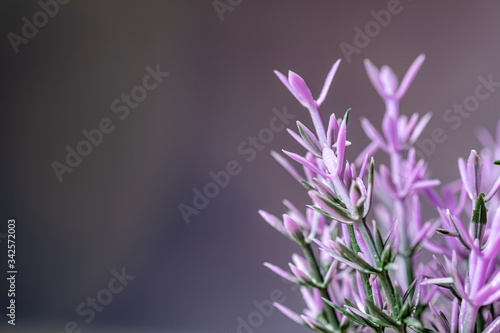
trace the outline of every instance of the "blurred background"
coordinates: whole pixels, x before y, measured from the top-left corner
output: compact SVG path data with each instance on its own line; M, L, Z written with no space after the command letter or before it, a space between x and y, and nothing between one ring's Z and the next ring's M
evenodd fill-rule
M369 58L378 66L389 64L400 79L418 54L426 53L426 61L402 103L402 114L434 112L420 143L431 137L433 129L442 128L447 138L427 148L430 173L446 182L458 177L456 160L478 146L474 133L481 127L495 131L500 103L499 84L468 116L452 122L445 117L446 110L474 95L481 77L500 83L500 3L496 1L349 1L303 0L269 1L231 0L103 1L5 0L0 3L1 21L0 139L1 163L0 233L7 233L7 219L16 219L16 327L7 324L7 251L5 238L0 238L0 332L133 332L238 333L307 332L280 314L267 308L268 301L278 298L294 310L302 310L300 294L261 265L266 260L284 268L296 247L262 221L256 211L261 208L279 216L285 211L280 201L285 197L302 207L307 202L306 193L269 155L270 149L303 151L284 131L274 133L250 152L250 143L283 109L295 120L310 124L309 116L273 74L273 70L299 72L317 97L329 68L338 57L343 59L321 112L341 114L352 107L348 137L353 143L346 157L353 159L368 142L358 122L363 115L379 127L384 106L364 73L363 59ZM193 203L196 193L212 181L210 174L225 170L230 163L234 172L225 188L211 188L213 197ZM69 158L74 167L68 166L66 149L83 151L86 156ZM393 14L382 24L374 23L382 10ZM94 133L95 146L85 145L85 133ZM355 37L368 26L372 29L368 38ZM92 297L105 303L91 307ZM187 218L181 214L180 207L188 209Z

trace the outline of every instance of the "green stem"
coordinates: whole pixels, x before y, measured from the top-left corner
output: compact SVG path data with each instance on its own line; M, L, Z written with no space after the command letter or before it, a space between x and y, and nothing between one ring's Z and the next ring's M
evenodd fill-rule
M320 269L316 260L314 254L310 245L304 241L301 244L305 257L311 269L312 274L314 279L319 284L323 283L323 277L320 271ZM333 308L324 301L324 309L328 322L334 327L335 331L339 331L339 322L337 317L334 312ZM320 291L321 297L331 302L330 294L329 296L326 285L324 288L316 288Z
M370 277L370 274L366 273L360 272L362 282L365 293L366 296L368 300L375 304L374 301L372 288L369 281ZM347 226L351 242L351 244L353 251L357 253L362 252L359 246L355 236L354 226L353 225L349 225Z
M476 332L478 333L483 332L485 324L483 317L481 313L481 307L478 312L478 314L476 320Z
M408 281L408 286L413 282L414 278L413 269L413 265L412 258L413 254L408 254L410 255L403 254L406 268L407 279ZM413 297L413 293L412 291L410 297Z
M412 283L414 279L413 268L413 263L412 259L413 253L410 252L408 236L407 231L407 221L405 221L404 203L404 199L396 200L395 206L396 216L398 220L400 231L400 247L402 251L401 255L403 256L407 280L407 287ZM410 296L413 297L413 291Z
M384 289L388 299L391 312L394 318L399 314L400 309L399 302L396 300L394 292L393 285L387 272L388 271L383 271L377 274ZM359 229L362 236L366 244L371 256L374 263L375 267L381 269L380 255L376 249L375 242L368 228L364 219L359 224Z

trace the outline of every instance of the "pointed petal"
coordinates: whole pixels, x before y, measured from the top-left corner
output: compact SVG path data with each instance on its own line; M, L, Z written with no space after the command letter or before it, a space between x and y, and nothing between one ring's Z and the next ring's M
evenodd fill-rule
M341 61L341 59L338 59L333 65L328 74L325 80L321 93L316 102L319 107L322 103L323 103L326 98L329 89L333 79L335 75Z
M377 91L381 97L385 97L385 93L379 78L379 70L373 65L369 59L365 59L364 62L365 68L368 76L374 87Z
M285 271L279 267L275 265L265 262L264 265L266 267L272 271L276 274L288 281L295 283L297 283L297 279L289 273Z
M269 213L262 210L258 211L261 217L271 226L277 230L282 234L288 237L288 234L285 229L281 220L280 220L275 216Z
M500 175L495 182L492 188L485 198L485 201L490 201L493 196L497 193L500 187Z
M337 173L338 164L337 157L333 151L333 150L326 146L323 149L323 153L322 155L324 163L330 174L332 174L332 175Z
M304 106L311 107L315 105L316 103L313 98L310 90L304 80L298 75L292 71L289 71L288 78L289 83L295 92L300 98Z
M302 146L306 149L309 150L310 148L300 135L299 135L291 129L290 128L286 128L287 132Z
M465 162L463 158L459 158L458 163L459 170L462 181L463 184L468 195L471 200L475 200L473 198L473 191L471 187L471 181L468 174L467 169Z
M301 317L311 329L318 331L327 331L325 327L322 324L315 320L305 315L301 315Z
M305 259L301 256L295 253L293 254L292 255L292 260L296 267L305 272L309 272L310 270L309 265Z
M413 145L418 139L432 117L432 113L428 112L422 117L416 126L411 135L409 141L410 145Z
M385 136L387 141L387 146L392 147L393 150L398 150L398 138L397 115L392 114L390 110L387 110L383 118L382 127Z
M305 158L297 154L283 150L284 153L305 167L314 172L324 177L328 177L328 176L325 172L321 170L315 165L309 161Z
M305 178L299 175L299 174L293 166L280 154L274 151L271 151L271 154L274 159L295 179L300 182Z
M302 98L295 90L290 84L288 79L285 75L278 71L274 71L275 74L285 86L292 94L301 104L302 106L307 107L303 101Z
M299 130L299 132L304 141L308 146L308 148L307 149L316 155L321 155L321 146L318 140L314 134L304 125L299 121L297 121L297 126Z
M435 179L436 180L423 180L415 182L412 186L412 190L416 191L426 189L437 186L439 186L441 182L439 180Z
M456 298L454 298L452 304L452 309L450 327L451 325L450 333L458 333L458 309L459 311L458 303L458 299Z
M293 204L288 200L284 199L282 202L288 209L291 212L299 218L295 219L298 221L300 225L307 224L306 222L307 220L304 214Z
M500 317L498 317L489 325L486 328L483 332L484 333L496 333L500 332Z
M496 211L492 222L491 223L491 230L494 231L490 235L482 252L486 258L492 258L496 256L500 250L500 206Z
M408 121L404 126L403 134L402 139L401 141L405 143L408 142L409 138L412 134L418 121L418 114L414 112Z
M337 140L337 176L341 177L340 176L343 168L344 159L344 155L346 144L346 130L347 132L346 124L346 120L345 117L341 124Z
M328 147L330 147L334 144L333 140L336 140L338 131L339 129L338 122L334 113L330 117L327 130L327 143Z
M406 92L414 78L418 72L425 59L425 55L424 54L420 54L414 61L406 73L402 81L396 94L397 99L398 98L402 98Z
M475 199L479 194L479 189L481 184L482 172L482 163L476 151L472 150L469 156L467 163L467 170L469 178L471 182L471 189Z
M478 139L481 143L483 147L490 149L494 149L494 148L496 145L495 141L490 133L485 129L481 129L479 130L478 130L476 135Z
M380 71L380 80L384 89L386 95L393 96L396 91L398 84L398 80L396 76L390 67L386 66L382 66L381 70Z
M286 316L293 321L303 326L304 322L298 314L286 307L278 303L273 303L274 308L275 307Z
M291 263L289 263L289 265L290 269L297 279L302 282L306 282L306 283L311 281L311 279L305 272L301 270Z
M291 237L297 240L299 236L302 235L302 230L295 220L285 213L283 216L284 226L286 230Z
M365 133L373 142L377 143L378 146L385 150L387 149L386 143L385 142L383 138L380 134L371 123L369 120L363 117L362 119L361 117L361 125Z
M275 216L265 211L261 210L258 211L262 218L270 225L275 228L279 229L279 228L282 224L280 220Z

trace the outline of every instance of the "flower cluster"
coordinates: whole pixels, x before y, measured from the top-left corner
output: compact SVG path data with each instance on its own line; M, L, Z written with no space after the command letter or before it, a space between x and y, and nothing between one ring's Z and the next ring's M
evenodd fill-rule
M293 254L287 270L266 262L266 267L286 280L299 285L306 307L300 314L280 304L274 304L281 312L297 323L322 333L359 332L382 332L386 330L447 333L500 332L500 194L500 167L493 165L500 154L500 121L496 140L485 130L477 134L484 147L479 154L472 150L467 162L459 158L458 167L461 179L436 189L441 185L438 180L430 178L426 162L418 159L413 146L431 118L431 114L406 116L400 113L399 104L426 58L421 54L409 68L400 83L392 70L387 65L378 69L368 60L364 61L368 76L386 106L379 132L369 119L361 119L362 128L371 141L354 161L347 161L345 151L352 144L347 139L350 109L341 118L332 113L325 125L319 109L326 97L341 60L336 61L327 76L319 96L316 100L303 79L291 70L286 76L279 72L274 72L301 105L309 111L313 126L313 131L298 120L296 131L288 129L289 134L304 148L303 153L285 151L271 154L307 191L312 202L301 209L284 199L286 212L281 219L265 211L258 211L263 219L301 248L303 254ZM435 209L430 220L422 221L422 200L426 201ZM378 154L387 154L390 165L375 166L374 157Z

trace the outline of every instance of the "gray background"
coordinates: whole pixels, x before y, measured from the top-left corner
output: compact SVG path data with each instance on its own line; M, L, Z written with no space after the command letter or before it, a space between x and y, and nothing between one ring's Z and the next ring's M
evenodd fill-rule
M0 232L7 232L7 218L17 219L18 303L17 327L7 327L4 310L0 310L1 331L61 332L68 321L76 321L84 332L140 331L183 332L237 332L237 317L248 318L256 309L252 302L267 300L274 288L283 291L286 305L300 311L302 304L297 293L261 265L266 260L285 267L291 253L299 250L260 220L257 211L261 207L279 216L283 211L280 201L285 197L301 206L308 201L304 192L269 156L268 150L285 148L303 152L285 132L280 132L250 164L237 150L239 144L269 125L273 108L284 108L309 125L308 115L271 72L292 69L304 77L316 97L333 62L343 56L338 44L342 42L353 44L355 26L362 28L373 19L369 11L386 9L389 1L331 1L323 0L243 1L220 19L211 1L74 1L60 6L59 11L16 55L6 35L10 32L20 34L23 16L30 19L40 8L36 1L1 1L1 50L0 131L1 171ZM443 128L448 138L427 158L433 175L447 181L457 178L456 159L478 145L474 132L481 127L496 129L500 92L495 92L455 131L443 120L444 111L474 93L480 75L500 81L500 3L496 1L401 1L402 11L348 63L344 58L323 108L324 115L352 108L348 138L353 142L347 157L354 158L368 141L359 126L359 117L366 116L379 127L384 106L364 74L363 59L369 58L378 66L389 64L400 78L420 52L428 57L402 104L402 114L433 112L434 116L422 138L429 137L433 128ZM103 117L112 119L116 129L60 183L50 165L65 158L65 145L75 146L82 138L81 130L95 128ZM201 188L210 181L209 172L222 170L231 159L240 162L243 171L186 226L177 205L191 202L194 188ZM107 286L112 270L123 268L136 277L89 325L74 312L77 305ZM141 83L147 66L158 65L170 74L123 122L110 109L111 102ZM254 332L307 332L274 311ZM1 309L5 309L7 285L2 277L0 295ZM2 241L0 261L1 274L5 274L6 250Z

